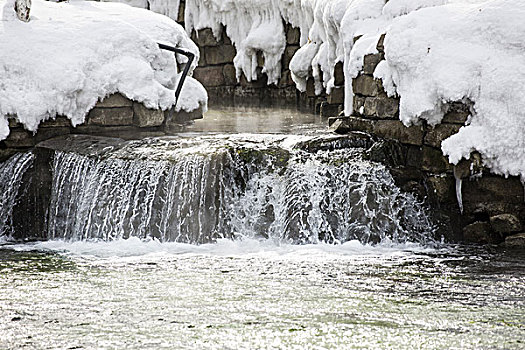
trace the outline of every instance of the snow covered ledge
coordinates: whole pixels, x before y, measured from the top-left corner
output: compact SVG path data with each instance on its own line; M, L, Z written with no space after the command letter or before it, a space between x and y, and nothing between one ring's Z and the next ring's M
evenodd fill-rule
M14 0L0 0L3 24L0 29L0 140L4 140L10 135L10 127L18 127L15 134L9 137L7 147L25 147L43 137L28 140L28 132L35 133L43 121L48 134L59 133L59 129L68 127L71 132L91 132L113 127L113 131L143 128L154 131L165 125L167 113L175 104L174 90L181 74L179 68L187 61L186 57L178 55L175 61L173 53L159 49L158 42L185 49L195 54L196 58L190 72L195 68L200 53L182 27L168 17L122 4L72 0L67 3L57 3L38 0L33 0L29 23L18 21L14 8ZM207 95L205 89L195 79L188 77L175 108L175 115L185 119L199 117L207 109Z

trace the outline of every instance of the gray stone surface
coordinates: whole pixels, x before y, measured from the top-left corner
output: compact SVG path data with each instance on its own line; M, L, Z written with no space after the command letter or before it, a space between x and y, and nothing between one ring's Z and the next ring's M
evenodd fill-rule
M345 95L344 94L344 87L333 87L331 91L327 98L328 103L333 104L344 104Z
M90 111L88 115L88 125L112 126L133 125L133 107L120 107L118 108L95 108Z
M200 30L196 33L194 30L192 33L191 39L200 47L211 46L217 46L220 44L214 36L212 31L209 27L204 29Z
M405 144L417 145L421 145L423 140L423 132L422 127L418 126L414 126L406 127L401 121L397 120L378 120L373 123L373 132L378 136L388 139L393 139Z
M233 86L237 84L236 71L236 70L233 64L227 64L223 66L223 70L224 84L228 86Z
M497 243L497 238L496 240L494 236L489 223L485 222L476 222L471 224L464 227L463 232L463 236L465 241L473 243L489 244L490 243Z
M379 39L377 44L376 47L378 51L384 53L384 42L386 34L382 34Z
M193 73L193 77L203 84L206 87L216 87L225 85L225 79L223 73L223 66L212 66L210 67L197 67Z
M367 75L359 75L358 77L354 78L352 82L353 90L354 94L357 94L365 96L370 96L374 97L385 91L384 90L381 81L377 79L375 79L371 76Z
M453 177L449 175L439 174L441 175L431 175L427 177L427 182L429 186L429 189L439 202L444 203L456 203L455 182Z
M204 52L205 60L207 65L217 65L229 63L233 63L233 60L236 54L235 46L231 45L221 45L219 46L212 46L204 48Z
M164 114L162 110L158 109L149 109L145 107L142 103L133 103L134 121L134 125L141 127L148 127L161 126L164 121Z
M299 45L300 43L300 32L299 28L293 27L290 25L287 26L286 34L286 38L287 44L292 45Z
M509 236L505 238L505 245L507 248L518 249L522 250L525 249L525 232Z
M285 51L282 58L282 67L285 69L289 69L289 65L291 60L295 54L299 49L299 46L292 45L285 47Z
M376 97L366 97L364 104L364 114L367 116L371 116L383 119L398 119L399 105L399 99L390 98L385 95L383 95Z
M368 54L364 56L363 60L363 64L362 73L365 74L372 75L380 61L384 60L384 54L380 52L381 53L373 54Z
M444 157L441 150L426 146L423 146L422 170L430 172L435 174L438 173L451 172L453 169L452 165L448 162L447 158Z
M469 160L463 159L457 163L454 167L454 174L456 178L464 179L473 176L477 176L482 175L483 169L483 165L481 155L477 152L472 152Z
M445 139L457 133L461 126L456 124L443 123L431 128L429 128L425 136L424 141L425 144L433 147L440 148L441 146L441 142Z
M96 106L95 107L107 108L126 107L131 107L133 103L133 102L126 97L120 94L121 93L118 93L107 96L101 101L97 102Z
M343 109L342 105L338 104L331 104L327 102L322 102L320 108L320 116L323 118L333 117L337 117L339 114Z
M343 86L345 82L344 74L344 70L343 63L341 62L337 62L334 68L334 85L337 86Z
M490 223L493 230L498 233L507 235L513 233L519 232L523 229L520 221L515 215L509 214L501 214L494 216L490 217Z

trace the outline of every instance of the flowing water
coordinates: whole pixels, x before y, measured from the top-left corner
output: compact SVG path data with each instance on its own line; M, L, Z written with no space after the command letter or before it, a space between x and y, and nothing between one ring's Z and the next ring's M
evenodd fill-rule
M51 175L49 208L45 220L47 242L22 243L10 241L10 216L20 191L24 191L21 178L36 156L31 153L16 156L0 166L2 206L0 220L0 348L77 349L119 348L244 349L309 349L332 348L519 349L525 347L525 281L524 256L497 248L465 247L441 243L427 209L411 195L399 191L385 166L365 160L370 140L363 136L341 137L326 134L316 117L285 110L224 109L212 111L178 136L127 142L93 151L56 150L49 168Z

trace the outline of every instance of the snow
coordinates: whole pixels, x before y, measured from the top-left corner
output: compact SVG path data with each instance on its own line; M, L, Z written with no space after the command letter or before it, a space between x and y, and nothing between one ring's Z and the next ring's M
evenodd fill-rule
M9 135L8 118L13 116L29 130L35 132L41 121L60 115L70 118L74 126L83 123L87 113L98 101L111 94L119 92L131 99L143 103L150 108L168 109L175 103L174 90L179 77L173 54L159 49L157 42L185 48L196 54L195 66L200 53L182 27L167 17L123 4L93 2L73 0L67 3L57 3L38 0L33 0L29 24L16 19L12 0L0 0L0 8L2 12L2 25L0 29L0 139L5 139ZM202 85L192 78L187 78L176 109L190 111L200 107L206 108L207 95ZM177 61L185 63L186 57L180 56Z

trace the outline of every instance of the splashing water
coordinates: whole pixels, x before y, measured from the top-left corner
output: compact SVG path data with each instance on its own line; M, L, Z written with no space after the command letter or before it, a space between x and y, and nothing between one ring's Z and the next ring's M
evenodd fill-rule
M19 191L23 175L32 164L34 156L31 152L27 153L17 153L4 163L0 163L0 236L10 234L11 227L10 223L12 211Z
M157 239L166 242L205 243L220 238L251 237L298 243L338 243L356 239L364 243L375 243L387 240L398 242L413 241L427 241L431 238L433 227L421 206L411 195L402 192L396 187L390 174L384 167L361 159L362 148L306 151L304 145L315 138L299 138L270 135L239 135L169 139L152 139L133 142L98 159L74 153L57 152L54 158L52 191L48 237L54 239L80 240L93 239L112 240L132 237Z

